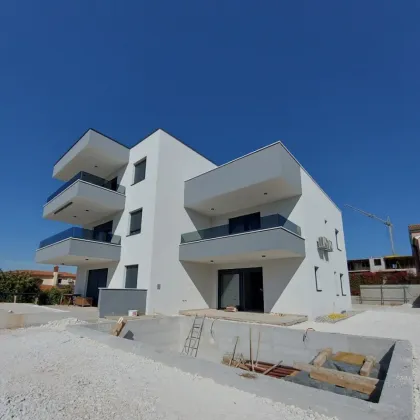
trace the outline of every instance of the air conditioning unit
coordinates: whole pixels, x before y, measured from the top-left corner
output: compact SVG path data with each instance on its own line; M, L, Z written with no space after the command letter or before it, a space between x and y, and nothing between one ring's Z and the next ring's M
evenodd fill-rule
M317 245L318 249L323 250L328 252L332 252L333 251L332 242L325 237L319 237L317 243Z

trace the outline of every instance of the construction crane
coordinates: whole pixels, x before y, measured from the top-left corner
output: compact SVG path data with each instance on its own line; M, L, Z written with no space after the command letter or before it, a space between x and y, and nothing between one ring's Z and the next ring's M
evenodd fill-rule
M391 245L392 255L396 255L394 246L393 233L393 226L391 222L389 215L386 220L382 219L375 215L371 213L362 210L348 204L345 204L345 206L349 207L356 211L361 213L370 218L375 219L381 222L387 226L388 228L390 241Z

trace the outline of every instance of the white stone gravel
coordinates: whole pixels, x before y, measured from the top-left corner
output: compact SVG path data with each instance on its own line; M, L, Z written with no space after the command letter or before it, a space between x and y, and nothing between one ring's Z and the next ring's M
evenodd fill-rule
M314 328L317 331L321 331L348 334L409 340L412 344L413 348L414 401L414 419L420 420L420 361L419 357L420 353L420 313L419 309L412 309L405 305L401 307L384 307L381 311L380 307L360 313L352 317L335 324L320 323L308 321L303 323L295 325L289 328L300 329Z
M0 419L29 419L34 420L63 419L122 419L208 420L217 418L234 420L252 419L325 420L329 418L317 413L263 399L236 389L216 384L213 380L191 375L133 354L114 349L86 338L78 337L64 330L64 326L77 322L73 320L61 320L41 327L1 332L0 337Z

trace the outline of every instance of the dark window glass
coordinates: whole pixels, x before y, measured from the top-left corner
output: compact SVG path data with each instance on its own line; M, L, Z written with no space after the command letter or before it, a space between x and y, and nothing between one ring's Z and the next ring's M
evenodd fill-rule
M134 165L135 171L134 176L134 180L133 184L135 184L145 179L146 169L146 159L143 160Z
M381 266L381 259L374 259L374 265L377 266Z
M93 238L94 240L105 241L109 240L110 237L111 239L113 226L113 222L112 220L110 221L94 227L93 230Z
M261 223L260 212L256 213L245 215L234 218L229 219L229 234L235 234L248 231L257 230L261 228Z
M141 232L142 216L142 209L130 213L130 229L129 234L132 235L137 234Z
M138 265L134 265L130 266L126 266L126 271L125 288L137 288L137 287Z

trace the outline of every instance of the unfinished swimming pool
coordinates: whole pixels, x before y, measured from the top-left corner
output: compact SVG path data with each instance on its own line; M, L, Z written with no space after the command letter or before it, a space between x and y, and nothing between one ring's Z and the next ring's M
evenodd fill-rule
M71 327L70 331L143 356L197 375L210 378L219 383L230 386L283 403L313 410L328 416L336 416L340 419L413 419L412 374L412 350L409 342L395 340L298 330L283 327L225 321L205 318L195 358L181 354L195 318L180 316L129 321L118 339L109 335L113 322ZM379 379L377 389L370 395L328 383L323 383L313 379L309 372L301 371L297 375L278 379L257 374L246 380L245 372L238 367L223 365L222 360L233 356L237 359L241 355L245 360L254 359L258 350L258 360L271 364L291 366L298 363L310 364L322 349L331 348L333 354L345 352L371 356L377 361L370 376ZM355 373L361 366L347 366L346 362L327 360L326 368ZM250 358L250 350L254 356Z

